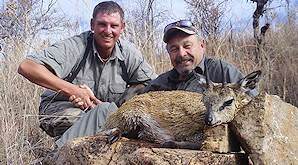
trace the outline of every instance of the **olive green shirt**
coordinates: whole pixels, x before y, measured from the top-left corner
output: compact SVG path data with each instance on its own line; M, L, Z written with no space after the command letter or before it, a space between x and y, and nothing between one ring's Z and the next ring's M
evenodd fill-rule
M114 102L125 90L128 86L128 84L140 83L145 83L153 79L157 76L153 71L151 67L144 58L139 50L136 49L132 44L127 41L120 39L118 43L116 43L111 56L109 60L104 64L96 50L90 51L85 64L80 70L75 78L72 82L74 84L86 84L94 93L97 98L105 102ZM87 38L91 31L88 31L81 34L62 41L51 46L43 51L28 55L27 58L32 60L49 68L54 71L54 74L61 78L65 78L71 71L74 66L80 61L84 54L87 43ZM41 95L42 101L51 100L56 93L50 90L47 90ZM69 100L61 95L55 98L55 100ZM120 64L124 64L124 66Z

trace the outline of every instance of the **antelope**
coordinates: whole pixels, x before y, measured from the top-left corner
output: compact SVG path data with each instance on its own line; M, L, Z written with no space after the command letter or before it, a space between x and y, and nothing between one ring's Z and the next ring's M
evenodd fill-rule
M112 143L118 139L123 135L130 138L134 138L160 144L164 147L177 148L199 149L201 145L201 138L205 129L219 125L223 123L227 123L233 120L238 111L252 100L252 97L246 93L251 89L255 87L259 80L262 71L255 71L246 76L237 83L221 84L209 83L207 89L203 94L184 91L161 91L151 92L135 96L124 104L115 112L109 116L105 125L104 125L102 133L109 136L109 141Z

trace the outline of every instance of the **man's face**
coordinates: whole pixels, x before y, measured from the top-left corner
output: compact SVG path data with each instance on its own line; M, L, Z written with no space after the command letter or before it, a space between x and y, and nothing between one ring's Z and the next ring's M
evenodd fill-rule
M106 50L111 50L113 49L116 42L119 38L121 33L123 32L125 25L123 21L122 21L119 13L114 13L108 14L99 12L94 19L91 20L91 28L94 32L94 37L99 48Z
M190 73L201 61L203 57L203 55L205 51L205 45L203 40L198 39L196 35L191 35L184 33L180 33L176 34L171 38L169 40L167 44L167 50L170 56L171 62L173 66L178 72L178 73L182 75L186 75Z

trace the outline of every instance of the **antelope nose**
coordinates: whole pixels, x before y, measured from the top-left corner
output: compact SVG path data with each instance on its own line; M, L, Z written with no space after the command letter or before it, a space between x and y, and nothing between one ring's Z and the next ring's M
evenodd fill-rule
M208 116L208 118L207 116L205 121L207 125L212 125L213 117L212 116Z

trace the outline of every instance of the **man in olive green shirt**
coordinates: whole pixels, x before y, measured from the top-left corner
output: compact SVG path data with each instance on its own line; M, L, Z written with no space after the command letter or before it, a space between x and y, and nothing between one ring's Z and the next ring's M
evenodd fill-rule
M127 97L122 95L125 91L130 90L137 84L141 84L145 85L157 76L138 50L130 43L124 40L119 39L120 35L123 31L125 26L123 10L118 4L112 1L106 1L98 4L94 9L91 21L91 30L57 43L51 46L44 51L29 55L20 65L17 71L32 82L48 89L41 95L40 114L40 127L50 135L57 138L56 144L60 147L66 142L76 137L92 135L100 131L108 115L117 110L117 104L119 107L124 100L119 100Z

